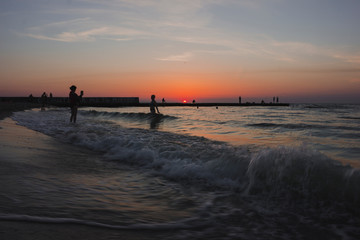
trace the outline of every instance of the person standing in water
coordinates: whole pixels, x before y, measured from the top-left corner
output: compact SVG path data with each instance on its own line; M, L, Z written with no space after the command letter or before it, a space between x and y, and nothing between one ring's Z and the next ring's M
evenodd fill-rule
M157 104L155 100L155 95L152 95L151 98L150 107L150 111L152 114L156 114L156 110L159 115L161 113L159 112Z
M42 105L41 110L44 111L47 103L47 96L46 92L44 92L41 97L41 101Z
M72 122L76 123L77 112L78 106L80 102L83 95L83 91L82 90L79 97L76 92L75 93L77 87L74 85L73 84L70 88L69 99L70 104L71 112L70 122Z

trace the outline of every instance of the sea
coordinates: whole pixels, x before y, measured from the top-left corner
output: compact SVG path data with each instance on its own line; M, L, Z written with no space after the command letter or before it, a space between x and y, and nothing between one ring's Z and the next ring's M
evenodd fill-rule
M156 235L158 239L328 239L360 239L360 105L330 104L290 104L290 106L179 106L175 107L159 106L161 114L151 115L148 107L119 107L115 108L83 107L79 108L76 124L69 122L70 112L68 108L49 107L45 110L35 109L14 113L9 120L18 125L18 145L12 146L13 153L1 153L12 157L1 157L0 220L34 222L42 224L73 224L114 231L133 231Z

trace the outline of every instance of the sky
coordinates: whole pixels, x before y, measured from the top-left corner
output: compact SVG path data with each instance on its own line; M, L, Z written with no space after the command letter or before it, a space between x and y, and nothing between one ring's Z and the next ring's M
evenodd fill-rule
M85 92L84 97L140 97L141 102L150 101L150 95L155 94L158 101L164 98L169 102L183 101L212 102L237 102L240 95L243 102L261 101L270 102L274 96L278 96L281 102L316 103L360 103L360 0L153 0L0 0L0 96L40 96L44 91L60 97L68 96L69 88L73 84Z

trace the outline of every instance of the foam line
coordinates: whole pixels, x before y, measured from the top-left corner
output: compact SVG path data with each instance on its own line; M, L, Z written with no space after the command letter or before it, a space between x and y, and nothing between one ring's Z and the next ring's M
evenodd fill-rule
M155 231L172 230L176 230L191 229L202 228L208 225L208 222L204 221L198 221L194 218L187 219L176 222L165 223L143 224L133 224L124 226L108 224L71 218L58 218L38 216L23 215L13 214L0 214L0 221L28 222L46 224L73 224L101 228L120 230L151 230ZM201 224L198 222L202 222ZM196 224L193 223L197 222Z

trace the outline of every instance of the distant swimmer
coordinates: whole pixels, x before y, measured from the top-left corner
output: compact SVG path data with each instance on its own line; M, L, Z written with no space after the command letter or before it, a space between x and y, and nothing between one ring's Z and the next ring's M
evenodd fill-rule
M76 123L77 111L79 105L81 101L83 95L83 91L82 90L79 97L76 92L75 93L77 87L73 85L70 87L69 100L70 104L71 112L70 122L72 122Z
M155 95L152 95L151 98L150 107L150 111L152 114L156 114L156 110L159 115L160 113L158 109L157 102L155 100Z

